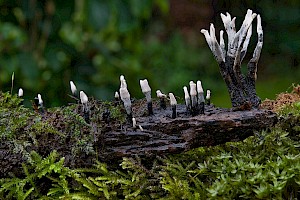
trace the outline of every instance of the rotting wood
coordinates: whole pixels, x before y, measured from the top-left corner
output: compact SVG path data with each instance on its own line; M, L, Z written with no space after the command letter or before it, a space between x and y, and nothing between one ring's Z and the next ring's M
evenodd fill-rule
M163 155L183 152L195 148L203 146L211 146L233 141L240 141L252 135L256 131L269 128L277 122L276 114L270 111L266 110L253 109L249 111L232 111L228 109L217 108L213 106L205 106L205 115L200 115L192 117L187 116L186 107L182 105L177 105L177 119L171 119L172 112L171 108L164 110L156 110L152 116L136 117L137 124L141 125L145 131L135 130L129 126L124 126L122 130L113 130L103 133L103 139L100 145L102 150L99 154L105 158L113 158L125 156L148 156Z

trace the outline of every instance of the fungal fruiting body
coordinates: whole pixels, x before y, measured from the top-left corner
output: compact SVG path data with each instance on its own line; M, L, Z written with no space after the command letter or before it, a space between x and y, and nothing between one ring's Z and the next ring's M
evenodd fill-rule
M114 97L116 101L119 101L120 97L118 92L116 90Z
M147 79L143 79L145 80L140 80L140 83L141 89L146 98L147 102L148 114L151 115L153 114L152 102L151 95L151 89L148 83Z
M206 93L208 93L206 95L207 105L210 105L211 93L210 89L209 91L208 89Z
M198 113L197 95L196 84L192 81L190 81L190 88L191 104L191 112L193 116L197 115Z
M19 88L18 93L18 97L23 97L23 89L21 88Z
M80 99L82 104L85 105L88 103L88 98L86 94L85 95L84 91L80 91Z
M82 91L80 91L80 99L82 106L83 104L83 108L84 118L87 123L91 122L90 121L89 116L88 99L88 98L86 94Z
M42 99L41 94L38 94L37 97L37 101L39 106L39 110L42 115L44 112L43 100Z
M176 108L177 104L176 98L175 97L173 93L169 93L170 103L172 110L172 117L174 120L177 116Z
M73 81L70 81L70 85L71 91L73 96L77 96L77 89Z
M157 96L160 100L160 108L164 109L165 111L166 107L166 104L165 99L168 97L159 90L156 91Z
M136 129L137 127L136 119L134 118L132 118L132 125L133 129Z
M231 100L232 106L238 109L245 110L246 108L251 109L251 107L258 108L261 101L257 95L255 86L258 60L259 60L263 44L263 32L261 22L261 17L249 9L239 30L236 30L235 23L235 17L231 17L230 13L220 14L228 37L228 46L226 51L225 43L223 36L224 32L220 30L220 44L216 38L214 25L212 23L209 30L202 29L200 33L203 33L209 47L218 63L221 74L226 84ZM247 74L243 74L241 68L242 61L245 57L251 36L252 36L252 23L255 17L257 17L257 43L251 59L248 63L247 67L248 71Z
M188 92L188 88L185 86L183 87L184 93L184 95L187 112L188 111L192 110L191 109L191 100L190 96Z
M203 89L201 81L198 80L197 83L197 88L198 98L198 102L199 110L200 114L204 114L204 106L205 102Z
M131 118L132 114L132 106L131 102L130 95L126 87L121 87L119 91L121 99L123 102L128 118L129 116L131 120L132 116Z

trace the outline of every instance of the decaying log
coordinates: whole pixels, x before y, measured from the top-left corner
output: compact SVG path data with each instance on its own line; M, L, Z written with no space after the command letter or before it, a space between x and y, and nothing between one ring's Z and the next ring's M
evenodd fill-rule
M100 155L104 158L113 158L125 156L132 156L136 155L143 156L147 156L164 155L174 153L178 153L189 150L196 147L217 145L231 141L240 141L252 135L256 131L268 128L276 123L277 119L276 114L270 111L264 110L253 109L249 111L236 111L234 112L229 109L216 108L212 106L205 106L205 115L200 115L192 117L187 116L186 111L186 107L182 105L177 105L177 118L172 120L172 113L171 108L164 110L156 110L152 116L136 117L137 124L143 126L143 132L139 129L134 130L131 126L126 126L121 130L111 130L104 133L102 138Z

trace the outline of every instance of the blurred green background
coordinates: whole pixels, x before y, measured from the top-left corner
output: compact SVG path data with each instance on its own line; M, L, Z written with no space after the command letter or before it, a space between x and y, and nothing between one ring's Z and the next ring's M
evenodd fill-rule
M81 0L73 1L45 0L0 0L0 89L6 91L11 89L11 73L15 72L15 80L14 93L21 86L24 90L27 106L37 93L42 94L46 107L65 105L72 100L66 95L70 93L69 81L73 80L79 90L83 90L90 96L105 100L113 99L114 93L119 87L119 75L124 74L132 97L143 98L139 85L139 79L147 78L152 88L154 97L156 89L161 89L164 93L173 92L178 96L183 97L182 87L188 84L190 80L202 80L204 89L212 89L212 102L218 106L229 107L230 102L226 87L221 77L217 64L208 48L200 29L209 27L210 22L214 23L218 33L223 27L219 13L228 12L237 17L237 28L239 28L248 8L252 9L256 12L261 14L264 32L264 45L259 65L257 88L258 93L261 98L274 98L277 93L287 90L292 83L299 83L300 71L299 67L300 59L300 1L260 1L222 0L218 1L198 0ZM245 61L245 65L251 57L256 44L256 27L255 26Z

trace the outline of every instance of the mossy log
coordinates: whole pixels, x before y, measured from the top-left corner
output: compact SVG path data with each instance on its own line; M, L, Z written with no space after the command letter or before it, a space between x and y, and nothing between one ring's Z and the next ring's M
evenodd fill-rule
M107 158L138 155L141 156L147 156L164 155L172 153L178 153L189 150L193 148L204 146L211 146L233 141L240 141L250 136L255 132L273 126L277 120L276 114L267 110L254 109L249 111L232 111L229 109L216 108L212 106L206 106L204 115L189 117L185 110L185 106L181 105L177 107L177 118L171 119L171 109L163 110L156 110L152 116L142 116L136 118L137 122L144 130L134 129L128 125L119 130L111 130L107 131L103 134L101 146L102 151L101 155Z
M205 105L205 114L194 116L186 112L186 105L177 105L177 117L172 119L172 108L168 105L166 109L161 109L157 100L153 102L153 114L149 116L146 100L138 100L133 102L133 114L137 122L137 128L133 128L131 119L125 120L126 113L122 105L116 102L102 102L95 100L90 100L88 106L90 110L88 116L83 112L82 105L75 104L71 106L46 110L42 113L37 109L33 110L20 106L10 105L9 109L2 106L0 128L2 140L0 142L0 177L6 177L10 174L14 176L22 172L22 163L30 161L30 152L35 151L42 156L46 156L55 149L65 160L65 165L73 168L90 167L98 160L103 162L118 163L122 157L136 157L145 158L149 161L158 155L162 156L182 152L199 147L216 145L232 141L240 141L252 135L256 131L273 126L277 120L276 114L270 111L255 109L247 111L233 111L229 109L217 108L211 105ZM88 117L89 125L83 120Z

